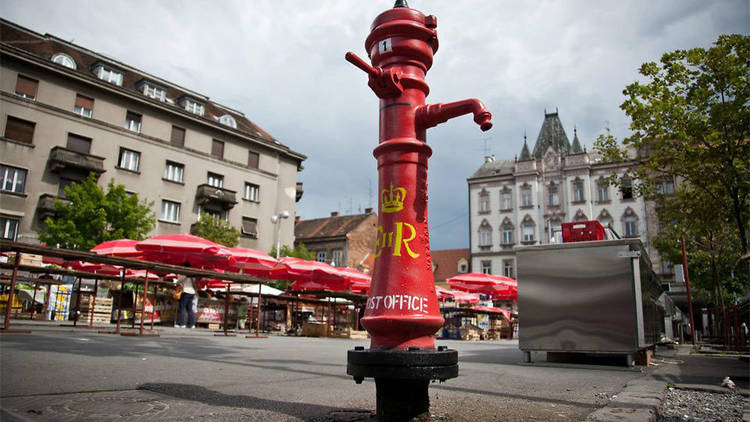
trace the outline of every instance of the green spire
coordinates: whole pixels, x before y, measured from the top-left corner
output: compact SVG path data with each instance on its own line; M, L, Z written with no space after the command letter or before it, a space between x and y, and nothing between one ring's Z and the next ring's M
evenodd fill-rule
M406 0L396 0L394 7L395 8L409 8L408 4Z

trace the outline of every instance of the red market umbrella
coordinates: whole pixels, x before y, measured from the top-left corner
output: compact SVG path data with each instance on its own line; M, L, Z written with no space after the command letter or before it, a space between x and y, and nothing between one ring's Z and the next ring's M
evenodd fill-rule
M361 294L366 294L370 290L371 284L371 276L358 270L351 268L345 267L343 268L337 268L346 278L350 285L350 289L352 293Z
M489 274L475 273L468 273L466 274L460 274L446 280L452 289L475 293L491 295L493 299L510 300L517 300L517 281L508 277Z
M117 266L108 264L97 263L93 263L82 261L70 261L70 267L78 271L89 272L93 274L114 275L121 275L122 267Z
M291 290L325 290L344 291L349 290L349 283L344 274L340 272L337 268L322 262L310 261L298 258L288 257L279 258L279 264L270 272L269 277L273 279L286 280L293 280L294 282L290 287Z
M470 309L480 312L478 313L494 314L498 314L502 315L508 321L510 321L510 311L504 309L493 307L482 306L474 305Z
M142 256L142 252L135 248L137 241L129 239L120 239L116 240L106 241L97 245L90 251L100 255L133 258L137 258Z
M155 261L175 265L181 265L188 261L191 266L199 268L218 268L227 265L230 255L226 248L218 244L199 237L187 234L169 234L155 236L135 244L136 249L143 252L143 258L150 261Z
M480 299L478 294L465 292L466 291L451 290L436 286L436 291L438 295L438 299L443 300L453 300L458 303L473 304L478 303Z
M149 280L159 280L160 277L156 274L150 271L144 270L135 270L127 269L125 276L126 279L133 279L143 281L147 274Z
M278 264L278 260L263 252L246 248L226 248L229 254L228 264L228 268L233 271L260 277L267 277L272 269Z

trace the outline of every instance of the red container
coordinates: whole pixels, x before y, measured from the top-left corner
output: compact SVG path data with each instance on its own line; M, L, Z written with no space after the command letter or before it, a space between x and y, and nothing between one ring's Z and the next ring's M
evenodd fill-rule
M603 226L596 220L588 221L564 223L561 226L563 243L605 240L605 234Z

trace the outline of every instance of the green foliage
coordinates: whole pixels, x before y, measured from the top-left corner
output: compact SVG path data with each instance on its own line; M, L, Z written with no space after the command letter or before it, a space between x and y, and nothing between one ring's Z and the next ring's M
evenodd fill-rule
M284 245L280 248L279 257L294 257L309 260L315 260L315 254L307 249L305 245L300 243L293 248L286 245ZM291 282L280 280L270 284L271 286L280 290L286 290ZM268 254L274 257L276 256L276 248L274 247Z
M675 243L681 232L686 234L691 273L702 294L710 296L713 303L723 305L725 294L730 296L742 290L742 283L747 283L750 267L741 272L744 280L732 279L730 275L738 257L748 252L748 219L750 215L750 76L750 35L721 35L711 49L696 48L665 53L658 64L654 62L643 63L639 71L643 79L627 86L623 92L626 98L621 107L631 119L632 136L625 139L621 147L610 134L600 136L594 146L605 162L629 162L632 166L630 172L637 181L633 188L634 193L656 202L662 231L654 243L668 259L679 263ZM664 195L656 188L665 180L674 180L678 187L674 195ZM607 180L616 186L619 182L614 174Z
M307 249L305 245L300 243L293 248L286 245L281 246L279 253L279 257L294 257L303 259L308 260L315 260L315 254ZM276 256L276 248L274 247L268 254L274 257Z
M40 240L49 244L68 249L89 250L103 241L127 238L140 241L154 228L155 220L150 208L153 203L140 202L137 194L128 194L123 185L110 181L106 193L96 182L96 177L92 172L88 178L79 183L73 183L65 188L66 201L56 200L55 216L47 218L44 225L38 231Z
M240 234L238 230L230 225L228 221L214 217L205 213L201 213L200 217L191 230L192 234L225 246L234 247L238 245Z

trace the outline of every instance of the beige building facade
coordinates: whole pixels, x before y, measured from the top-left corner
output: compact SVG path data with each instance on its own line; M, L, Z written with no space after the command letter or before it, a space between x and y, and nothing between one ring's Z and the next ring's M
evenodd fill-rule
M102 187L113 180L151 203L157 222L151 235L170 233L188 233L202 211L225 219L241 231L240 246L267 251L274 247L276 231L270 217L284 210L293 215L302 191L297 176L306 157L290 149L252 122L242 113L212 101L208 97L50 35L41 35L2 19L0 35L0 167L0 226L2 236L24 242L38 242L37 230L54 211L54 198L64 196L64 187L95 172ZM281 219L281 243L291 245L294 239L293 219Z
M538 244L561 243L561 223L590 220L598 220L604 227L608 226L621 237L639 237L648 249L655 271L666 283L674 277L671 263L661 262L657 251L652 247L651 239L658 231L657 214L653 203L634 194L628 171L636 162L614 164L602 162L596 154L588 152L582 147L575 130L572 144L568 139L558 114L547 112L532 152L525 140L523 149L517 159L497 160L487 156L484 163L468 180L470 217L471 271L504 275L515 278L517 274L514 248ZM623 180L623 187L609 186L604 180L614 172ZM662 189L666 195L674 192L674 182L665 180Z

